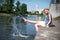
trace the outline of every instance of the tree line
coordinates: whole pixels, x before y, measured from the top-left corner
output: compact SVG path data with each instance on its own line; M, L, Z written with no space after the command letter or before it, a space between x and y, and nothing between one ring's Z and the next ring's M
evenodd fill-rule
M16 0L0 0L0 12L5 13L9 13L9 14L13 13L11 14L21 15L19 14L24 15L28 13L27 10L27 5L24 3L21 4L20 1L17 1L14 6L14 1Z

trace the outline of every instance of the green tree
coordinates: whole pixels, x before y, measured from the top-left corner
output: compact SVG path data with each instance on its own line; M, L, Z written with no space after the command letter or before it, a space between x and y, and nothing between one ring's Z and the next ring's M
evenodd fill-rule
M8 7L7 4L3 4L2 9L3 12L8 12L8 9L7 11Z
M28 14L27 13L27 5L23 3L21 6L21 11L20 11L22 15Z
M2 9L3 0L0 0L0 11L1 13Z
M18 16L20 12L20 2L18 0L16 3L16 8L15 9L17 13Z
M7 12L12 12L13 10L14 3L13 5L14 1L15 0L4 0L4 1L1 7L2 7L2 11Z
M14 1L15 0L6 0L6 3L8 7L7 10L8 8L8 12L12 12L13 11Z

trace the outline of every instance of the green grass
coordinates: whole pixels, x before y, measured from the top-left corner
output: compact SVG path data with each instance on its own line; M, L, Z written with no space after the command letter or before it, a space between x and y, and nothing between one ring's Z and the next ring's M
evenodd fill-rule
M0 16L12 16L10 14L6 13L0 13Z

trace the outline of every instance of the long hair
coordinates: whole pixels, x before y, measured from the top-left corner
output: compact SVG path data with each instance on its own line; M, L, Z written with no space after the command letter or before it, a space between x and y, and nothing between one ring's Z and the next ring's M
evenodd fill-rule
M47 10L49 11L49 8L46 8L43 10L43 13L46 13L44 11Z

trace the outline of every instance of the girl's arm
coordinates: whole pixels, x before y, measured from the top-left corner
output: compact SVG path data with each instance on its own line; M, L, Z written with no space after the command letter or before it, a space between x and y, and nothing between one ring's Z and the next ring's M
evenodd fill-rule
M37 21L29 20L24 18L22 19L26 22L27 22L35 24L39 22Z
M49 21L47 25L49 25L50 24L52 20L51 19L51 14L49 14Z

